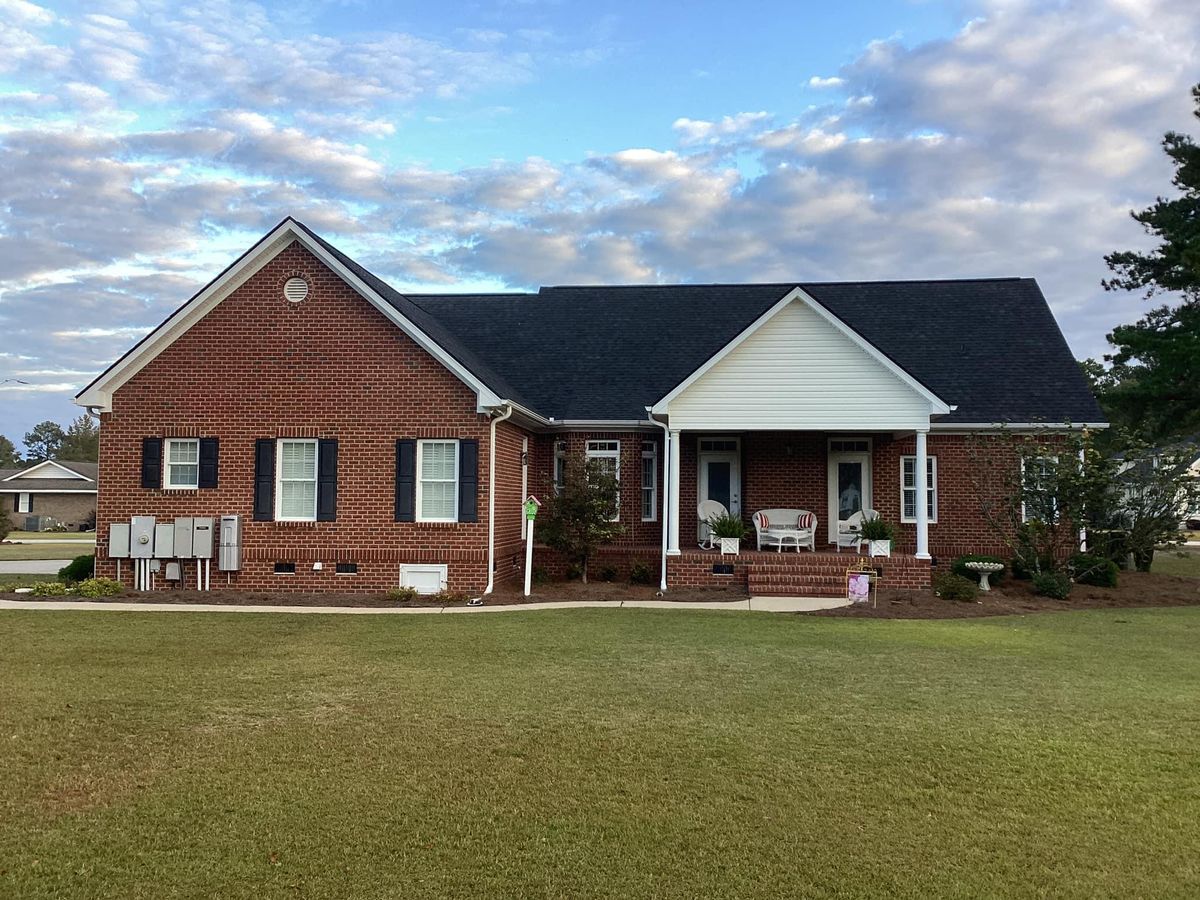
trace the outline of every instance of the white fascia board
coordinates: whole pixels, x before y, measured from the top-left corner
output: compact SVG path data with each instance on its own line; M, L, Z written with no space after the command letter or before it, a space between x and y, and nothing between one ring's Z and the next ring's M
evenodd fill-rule
M67 478L89 481L93 480L61 464L52 460L45 460L27 469L22 470L10 476L6 477L3 481L11 481L20 479L26 477L31 473L36 471L46 466L52 466L66 473Z
M74 400L77 405L111 412L112 394L237 288L294 240L300 243L416 343L428 352L476 393L478 411L502 405L501 398L471 373L427 335L383 299L315 241L289 217L212 282L177 310L118 361L84 389Z
M83 489L45 489L18 487L6 487L0 489L0 493L9 494L40 493L38 494L64 494L69 493L74 494L78 493L85 494L97 494L97 488Z
M732 352L761 327L794 300L799 300L828 322L853 343L882 365L885 369L930 404L930 415L949 414L954 408L941 399L859 334L843 322L801 288L796 286L750 325L652 407L652 414L669 415L669 403Z

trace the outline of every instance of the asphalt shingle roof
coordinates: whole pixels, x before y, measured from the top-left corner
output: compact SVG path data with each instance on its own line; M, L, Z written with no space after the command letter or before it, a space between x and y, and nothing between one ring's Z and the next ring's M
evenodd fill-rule
M92 481L69 478L39 478L17 479L7 482L3 480L24 471L30 467L20 468L0 469L0 492L6 493L30 491L46 492L53 491L95 491L98 465L93 462L62 461L58 463L83 475Z

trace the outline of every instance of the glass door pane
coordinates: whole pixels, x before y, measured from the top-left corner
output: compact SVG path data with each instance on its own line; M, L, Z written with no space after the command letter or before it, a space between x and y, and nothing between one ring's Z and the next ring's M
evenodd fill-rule
M707 498L721 503L728 510L732 509L731 498L731 465L729 461L722 461L712 460L707 462Z
M837 466L837 478L839 519L845 520L851 515L862 510L863 484L863 463L858 461L838 461Z

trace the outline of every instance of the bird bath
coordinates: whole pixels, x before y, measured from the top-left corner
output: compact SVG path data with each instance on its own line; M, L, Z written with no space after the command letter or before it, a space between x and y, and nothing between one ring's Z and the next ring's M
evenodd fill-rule
M979 586L981 591L990 591L989 576L1001 571L1004 567L1003 563L980 562L967 562L964 567L979 575L980 581Z

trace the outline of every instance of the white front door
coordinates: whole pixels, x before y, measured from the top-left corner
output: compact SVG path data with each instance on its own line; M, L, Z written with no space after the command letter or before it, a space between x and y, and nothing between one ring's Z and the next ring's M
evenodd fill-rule
M713 500L722 504L732 515L740 516L740 457L737 438L704 438L699 441L698 468L698 501ZM706 528L701 523L698 539L704 541Z
M836 543L838 522L861 510L872 508L872 489L870 443L868 439L831 439L828 457L828 538L830 543Z

